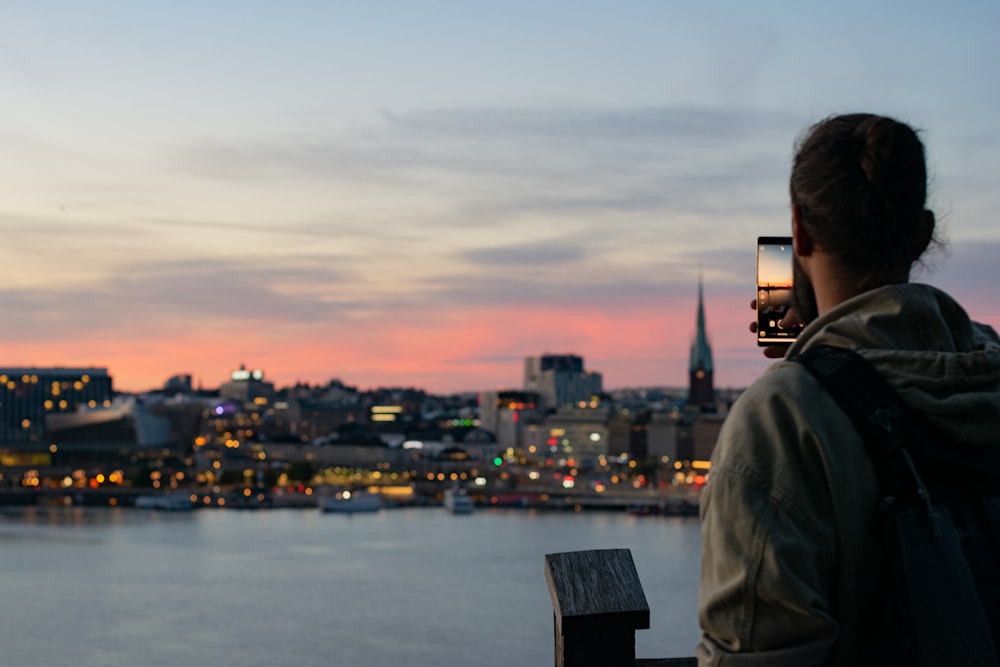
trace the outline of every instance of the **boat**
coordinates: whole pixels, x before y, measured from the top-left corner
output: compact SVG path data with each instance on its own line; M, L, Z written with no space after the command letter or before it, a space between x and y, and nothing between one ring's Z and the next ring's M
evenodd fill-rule
M170 493L146 495L137 497L135 501L135 507L139 509L145 509L161 511L191 511L194 507L190 495L186 492L179 492L177 493Z
M322 512L354 513L359 512L375 512L381 509L382 504L380 495L363 490L352 490L344 489L331 494L322 496L319 500L319 507Z
M474 504L472 498L467 494L465 490L458 488L453 488L445 491L444 496L444 507L454 514L469 514L473 512L474 508Z

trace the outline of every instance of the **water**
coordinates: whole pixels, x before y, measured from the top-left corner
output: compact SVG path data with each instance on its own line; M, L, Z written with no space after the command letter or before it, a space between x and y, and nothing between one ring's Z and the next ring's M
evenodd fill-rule
M106 667L214 665L266 666L455 665L474 667L553 665L552 608L544 576L544 553L602 548L630 548L651 609L651 629L637 632L637 657L691 656L698 634L695 615L700 542L698 520L660 517L633 517L620 513L542 513L514 510L481 510L469 516L454 516L439 508L400 509L356 516L323 514L315 510L202 510L187 514L167 514L128 509L11 509L0 515L0 626L5 636L0 648L4 664Z

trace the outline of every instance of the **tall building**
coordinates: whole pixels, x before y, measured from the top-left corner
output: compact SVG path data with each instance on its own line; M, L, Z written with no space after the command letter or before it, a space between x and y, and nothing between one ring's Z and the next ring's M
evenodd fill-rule
M713 363L711 350L706 331L702 281L699 276L698 295L697 320L695 336L691 347L689 367L689 384L688 407L700 411L709 412L714 411L715 403L713 376Z
M548 355L525 358L524 391L538 393L545 408L556 408L590 401L592 397L602 392L602 376L598 373L585 371L582 357L575 355Z
M0 446L40 446L48 449L46 422L46 417L58 413L73 413L82 407L105 407L110 405L113 394L111 378L105 368L0 368Z

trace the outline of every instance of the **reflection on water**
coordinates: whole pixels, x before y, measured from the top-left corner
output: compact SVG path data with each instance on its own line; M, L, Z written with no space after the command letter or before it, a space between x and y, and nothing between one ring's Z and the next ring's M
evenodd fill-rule
M0 535L4 532L6 528L17 526L52 525L74 526L95 525L121 522L126 519L126 514L119 510L73 506L66 507L37 505L39 506L9 507L0 508Z
M30 507L0 511L0 548L5 565L0 578L0 594L6 602L4 662L14 664L135 666L140 665L317 665L450 664L496 666L552 664L552 610L543 574L545 553L600 548L631 548L650 606L652 628L636 634L639 657L691 656L697 636L695 613L700 537L697 520L604 513L544 513L488 510L458 517L437 508L411 508L354 516L303 510L238 511L212 510L175 514L116 509Z

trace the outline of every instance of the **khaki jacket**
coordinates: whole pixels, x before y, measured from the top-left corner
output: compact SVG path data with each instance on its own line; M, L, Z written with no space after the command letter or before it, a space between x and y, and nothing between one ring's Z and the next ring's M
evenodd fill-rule
M722 428L701 502L703 547L699 615L703 636L696 650L700 665L862 665L874 662L882 578L876 479L861 440L849 419L809 372L792 361L776 363L738 399ZM1000 341L992 328L972 322L961 307L945 293L926 285L908 284L878 288L840 304L807 327L788 354L798 354L818 343L855 349L877 367L904 400L945 432L949 440L984 446L1000 446Z

